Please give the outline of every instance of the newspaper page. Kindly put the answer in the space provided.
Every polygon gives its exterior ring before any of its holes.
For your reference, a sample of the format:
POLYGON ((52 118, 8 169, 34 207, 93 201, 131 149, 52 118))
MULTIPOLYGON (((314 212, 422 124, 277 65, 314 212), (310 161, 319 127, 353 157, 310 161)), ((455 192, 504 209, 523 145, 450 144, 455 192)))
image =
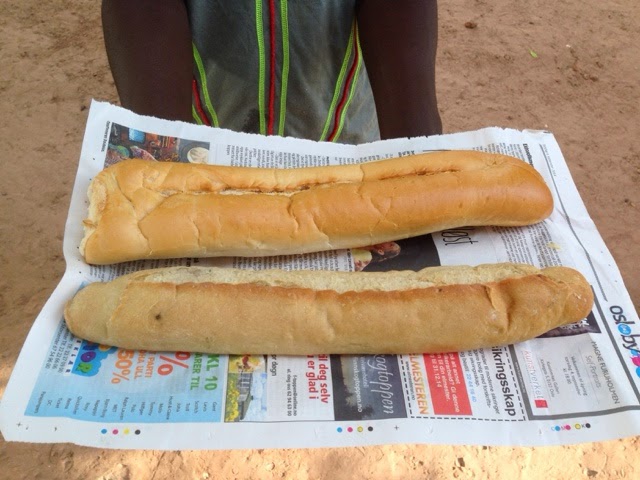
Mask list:
POLYGON ((504 445, 558 445, 618 438, 640 433, 640 327, 638 317, 613 260, 584 207, 556 141, 550 132, 491 129, 426 138, 400 139, 355 146, 245 134, 140 116, 109 104, 93 102, 89 115, 64 238, 67 271, 36 320, 24 345, 0 404, 0 427, 6 441, 67 442, 104 448, 205 449, 347 446, 399 443, 504 445), (591 283, 596 299, 592 312, 579 323, 556 329, 530 341, 504 347, 434 355, 314 355, 299 357, 132 351, 88 342, 73 336, 64 325, 63 307, 76 291, 91 282, 108 280, 136 270, 177 265, 204 265, 248 269, 272 268, 377 271, 417 269, 435 265, 495 263, 504 261, 524 262, 539 266, 566 265, 580 270, 591 283), (352 163, 444 149, 473 149, 509 154, 528 162, 542 174, 554 194, 555 210, 547 221, 526 228, 463 227, 364 248, 287 257, 193 259, 140 261, 100 267, 86 264, 78 252, 87 205, 87 188, 92 177, 105 167, 128 157, 254 167, 293 167, 352 163))

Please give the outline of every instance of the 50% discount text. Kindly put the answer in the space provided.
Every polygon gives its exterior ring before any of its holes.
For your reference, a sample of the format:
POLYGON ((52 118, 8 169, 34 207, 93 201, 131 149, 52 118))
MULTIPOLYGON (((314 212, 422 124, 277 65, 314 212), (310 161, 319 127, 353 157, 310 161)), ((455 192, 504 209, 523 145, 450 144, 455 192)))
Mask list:
MULTIPOLYGON (((119 350, 117 356, 118 358, 115 364, 115 369, 112 373, 111 383, 117 384, 123 381, 129 381, 130 379, 133 367, 135 352, 130 350, 119 350)), ((175 352, 173 355, 169 354, 158 355, 157 360, 159 364, 156 369, 157 373, 162 376, 166 376, 171 374, 175 368, 183 368, 188 369, 188 364, 184 362, 190 359, 191 354, 187 352, 175 352)), ((135 378, 141 376, 143 366, 139 365, 136 369, 135 378), (140 368, 140 372, 136 371, 140 368)))

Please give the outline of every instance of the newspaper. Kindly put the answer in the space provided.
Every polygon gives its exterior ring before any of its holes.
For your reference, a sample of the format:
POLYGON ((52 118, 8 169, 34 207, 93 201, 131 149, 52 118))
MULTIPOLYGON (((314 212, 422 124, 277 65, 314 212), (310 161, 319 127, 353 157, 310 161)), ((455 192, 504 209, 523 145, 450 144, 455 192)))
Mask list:
POLYGON ((65 274, 35 322, 18 359, 0 406, 0 426, 7 441, 67 442, 104 448, 205 449, 345 446, 400 443, 503 445, 554 445, 611 439, 640 434, 640 322, 615 263, 584 207, 556 141, 550 132, 491 129, 435 137, 391 140, 356 146, 245 134, 140 116, 109 104, 94 102, 90 110, 64 238, 65 274), (304 357, 202 354, 198 353, 132 351, 90 343, 72 336, 63 322, 63 304, 88 282, 108 280, 138 269, 180 265, 207 265, 249 269, 414 270, 433 265, 494 263, 503 261, 524 262, 539 266, 566 265, 580 270, 592 284, 596 301, 592 312, 581 322, 554 330, 538 338, 511 346, 436 355, 312 355, 304 357), (554 194, 555 210, 547 221, 525 228, 465 227, 359 249, 287 257, 194 259, 142 261, 99 267, 86 264, 78 253, 87 206, 86 192, 90 179, 107 165, 131 157, 258 167, 289 167, 344 164, 453 148, 505 153, 526 160, 542 174, 554 194))

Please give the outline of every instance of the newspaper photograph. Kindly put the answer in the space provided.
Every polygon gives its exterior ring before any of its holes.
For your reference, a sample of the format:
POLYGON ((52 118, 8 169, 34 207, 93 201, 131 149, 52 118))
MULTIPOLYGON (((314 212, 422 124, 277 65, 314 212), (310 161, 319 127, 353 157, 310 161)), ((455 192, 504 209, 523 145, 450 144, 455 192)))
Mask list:
POLYGON ((352 446, 401 443, 526 446, 563 445, 620 438, 640 434, 640 321, 614 261, 588 214, 554 136, 548 132, 492 128, 425 138, 396 139, 355 146, 248 134, 140 116, 119 107, 94 101, 90 109, 64 236, 65 274, 33 324, 0 404, 0 428, 6 441, 70 443, 105 448, 168 450, 352 446), (63 305, 88 283, 111 280, 137 270, 192 265, 247 269, 370 271, 416 270, 439 265, 475 265, 500 262, 527 263, 538 267, 569 266, 583 273, 596 296, 592 312, 579 322, 554 329, 534 339, 512 345, 443 354, 371 355, 221 355, 208 353, 135 351, 98 344, 73 336, 65 326, 63 305), (451 148, 515 155, 541 173, 554 197, 555 209, 547 220, 527 227, 463 227, 358 248, 297 255, 254 258, 233 257, 144 260, 102 266, 86 264, 79 252, 88 205, 87 192, 90 180, 104 168, 127 159, 140 158, 154 161, 280 168, 352 164, 451 148))

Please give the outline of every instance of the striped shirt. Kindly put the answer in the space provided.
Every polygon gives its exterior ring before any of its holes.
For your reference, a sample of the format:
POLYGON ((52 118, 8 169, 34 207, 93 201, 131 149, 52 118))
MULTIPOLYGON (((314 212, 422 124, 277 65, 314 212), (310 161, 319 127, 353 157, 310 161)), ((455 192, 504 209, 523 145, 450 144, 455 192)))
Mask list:
POLYGON ((379 139, 378 123, 371 89, 362 57, 355 17, 355 0, 186 0, 193 41, 194 73, 192 88, 193 100, 192 111, 195 122, 239 131, 356 144, 379 139))

